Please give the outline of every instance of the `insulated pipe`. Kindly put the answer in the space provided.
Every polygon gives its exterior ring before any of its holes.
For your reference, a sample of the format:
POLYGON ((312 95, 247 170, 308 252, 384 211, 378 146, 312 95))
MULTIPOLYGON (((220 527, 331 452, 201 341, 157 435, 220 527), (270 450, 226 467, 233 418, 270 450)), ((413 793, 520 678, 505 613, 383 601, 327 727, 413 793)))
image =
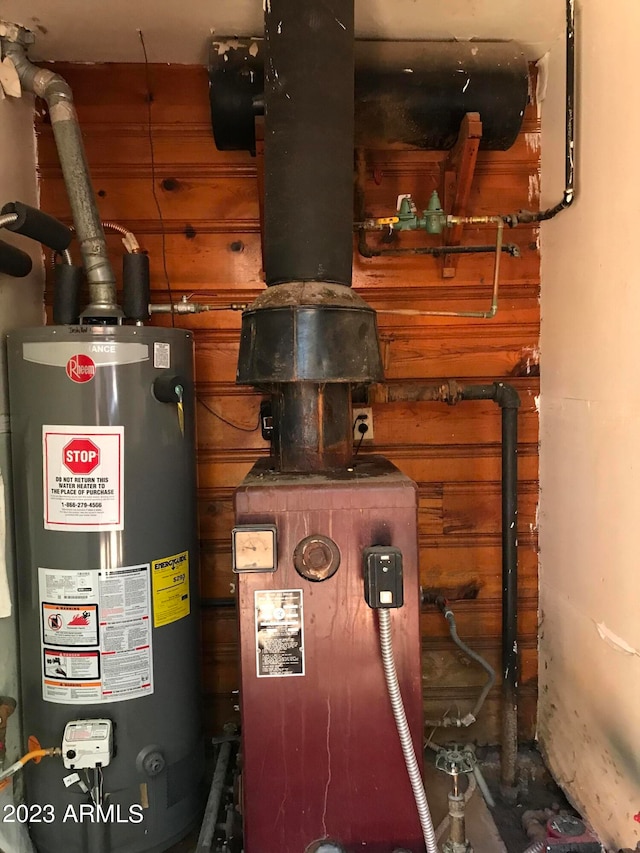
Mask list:
POLYGON ((352 278, 353 162, 354 118, 354 0, 324 0, 320 3, 295 0, 270 0, 265 5, 265 180, 264 259, 267 286, 296 281, 323 281, 350 286, 352 278))
POLYGON ((121 312, 116 303, 116 279, 108 257, 106 242, 91 182, 82 139, 70 87, 62 77, 49 70, 40 68, 30 62, 26 55, 25 45, 29 42, 31 34, 21 27, 9 28, 11 34, 0 39, 3 55, 11 58, 18 74, 22 88, 44 99, 48 105, 51 122, 80 247, 85 271, 90 290, 91 304, 85 313, 96 314, 106 317, 120 317, 121 312))

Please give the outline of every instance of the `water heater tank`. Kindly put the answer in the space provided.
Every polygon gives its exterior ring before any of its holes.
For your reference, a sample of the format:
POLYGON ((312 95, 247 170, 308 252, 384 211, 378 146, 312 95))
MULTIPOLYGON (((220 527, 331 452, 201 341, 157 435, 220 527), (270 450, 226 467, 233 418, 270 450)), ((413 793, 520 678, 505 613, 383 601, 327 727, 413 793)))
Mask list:
MULTIPOLYGON (((25 768, 28 807, 42 806, 42 820, 31 822, 32 837, 40 853, 65 853, 163 851, 186 834, 199 818, 203 761, 198 707, 199 661, 197 598, 197 540, 195 494, 193 335, 183 330, 121 326, 70 326, 22 330, 8 336, 8 349, 19 590, 23 722, 25 736, 35 736, 43 747, 61 746, 66 725, 75 720, 110 720, 114 736, 110 759, 106 742, 96 746, 98 760, 65 742, 65 755, 25 768)), ((89 738, 89 724, 73 728, 69 737, 89 738)))

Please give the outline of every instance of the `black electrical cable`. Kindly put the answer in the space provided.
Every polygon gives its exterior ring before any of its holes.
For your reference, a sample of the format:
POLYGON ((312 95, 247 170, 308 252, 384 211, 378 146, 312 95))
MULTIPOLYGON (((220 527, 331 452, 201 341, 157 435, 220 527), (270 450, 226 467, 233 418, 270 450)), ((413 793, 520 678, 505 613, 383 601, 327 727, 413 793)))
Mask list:
POLYGON ((369 426, 365 423, 367 416, 363 414, 359 414, 354 420, 352 427, 352 432, 355 432, 357 424, 361 424, 359 425, 358 430, 360 433, 360 437, 355 451, 354 456, 357 456, 361 448, 364 437, 369 430, 369 426))
POLYGON ((166 235, 164 219, 156 188, 156 174, 155 153, 152 129, 152 94, 150 81, 148 57, 142 29, 137 29, 144 56, 145 70, 147 110, 147 126, 150 150, 152 189, 153 196, 161 228, 162 254, 163 267, 171 309, 171 316, 172 326, 175 327, 175 315, 171 284, 168 272, 166 257, 166 235))
POLYGON ((240 431, 251 433, 255 432, 259 429, 261 424, 259 415, 257 425, 251 428, 231 422, 217 412, 207 404, 198 396, 196 396, 197 401, 211 414, 224 423, 240 431))

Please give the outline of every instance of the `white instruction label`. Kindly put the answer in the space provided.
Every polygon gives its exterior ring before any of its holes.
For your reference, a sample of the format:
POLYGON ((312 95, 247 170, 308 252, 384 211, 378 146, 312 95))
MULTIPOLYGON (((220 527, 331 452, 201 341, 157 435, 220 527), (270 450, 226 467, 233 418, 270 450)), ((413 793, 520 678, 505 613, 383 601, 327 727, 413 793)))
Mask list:
POLYGON ((99 660, 99 652, 95 650, 89 650, 80 652, 60 651, 56 649, 44 648, 44 673, 46 678, 57 680, 61 678, 83 681, 99 679, 100 675, 99 660))
POLYGON ((50 530, 79 531, 114 531, 124 529, 123 478, 124 456, 124 427, 98 427, 55 425, 43 425, 43 462, 44 528, 50 530))
POLYGON ((126 700, 153 693, 153 666, 150 611, 150 565, 145 564, 111 569, 72 571, 39 568, 41 626, 43 699, 62 704, 94 704, 126 700))
POLYGON ((153 352, 154 356, 154 368, 165 369, 170 369, 170 346, 168 343, 160 342, 154 342, 153 352))
POLYGON ((255 590, 256 663, 257 677, 280 677, 303 676, 305 671, 303 601, 303 590, 255 590))

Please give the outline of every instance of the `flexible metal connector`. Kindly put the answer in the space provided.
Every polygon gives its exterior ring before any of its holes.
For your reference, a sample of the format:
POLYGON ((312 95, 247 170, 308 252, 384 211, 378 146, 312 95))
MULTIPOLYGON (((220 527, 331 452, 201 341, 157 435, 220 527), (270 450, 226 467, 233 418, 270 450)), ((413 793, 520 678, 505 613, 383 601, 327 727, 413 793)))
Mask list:
MULTIPOLYGON (((102 221, 102 226, 105 231, 110 231, 122 235, 122 242, 127 252, 131 254, 139 253, 142 251, 136 237, 130 230, 116 222, 110 221, 102 221)), ((64 263, 69 264, 73 264, 69 250, 66 250, 63 254, 64 263)), ((54 270, 57 262, 58 253, 54 251, 51 254, 51 268, 54 270)), ((74 226, 70 226, 68 230, 75 232, 74 226)), ((2 227, 2 217, 0 217, 0 227, 2 227)))
POLYGON ((14 213, 5 214, 0 216, 0 229, 14 222, 18 219, 18 215, 14 213))
POLYGON ((386 682, 393 713, 401 744, 406 766, 414 796, 426 847, 428 853, 438 853, 438 846, 423 781, 416 757, 410 730, 408 724, 396 672, 392 643, 390 611, 383 608, 378 610, 381 651, 386 682))
POLYGON ((103 221, 102 225, 105 231, 111 231, 121 235, 123 244, 128 253, 139 253, 141 249, 136 237, 130 230, 116 222, 110 221, 103 221))
POLYGON ((11 777, 23 767, 27 763, 32 760, 50 756, 60 756, 62 753, 61 748, 55 747, 54 748, 40 749, 34 750, 28 753, 0 773, 0 782, 11 777))
POLYGON ((22 88, 44 99, 48 105, 52 128, 68 195, 90 293, 91 304, 84 314, 119 318, 123 315, 116 302, 116 279, 108 256, 106 242, 91 182, 81 133, 70 87, 60 75, 32 64, 26 54, 26 47, 33 39, 32 34, 24 28, 9 25, 0 41, 3 56, 10 58, 15 66, 22 88))

